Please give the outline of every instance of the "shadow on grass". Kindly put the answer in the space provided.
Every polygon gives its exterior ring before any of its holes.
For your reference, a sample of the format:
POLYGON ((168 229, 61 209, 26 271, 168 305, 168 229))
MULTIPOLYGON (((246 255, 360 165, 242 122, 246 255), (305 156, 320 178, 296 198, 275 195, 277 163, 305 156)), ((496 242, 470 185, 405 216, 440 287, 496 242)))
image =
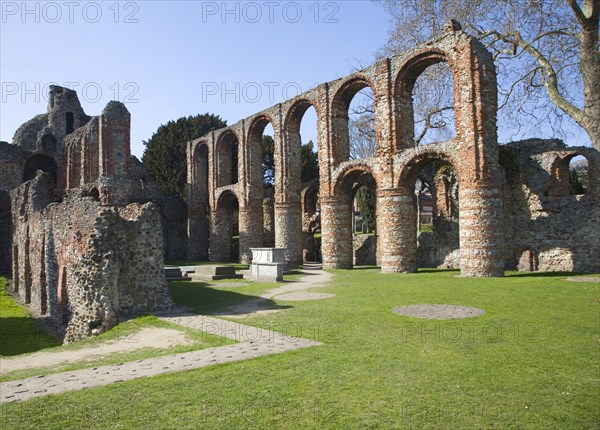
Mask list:
POLYGON ((450 269, 430 268, 419 268, 417 273, 436 273, 453 272, 457 272, 461 269, 450 269))
POLYGON ((56 338, 50 336, 39 327, 35 320, 30 317, 2 317, 0 320, 0 356, 11 356, 38 351, 42 349, 61 345, 61 342, 56 338))
POLYGON ((249 264, 244 264, 233 262, 224 263, 218 262, 199 262, 195 261, 175 260, 169 260, 164 262, 165 266, 168 267, 193 266, 204 266, 208 265, 215 266, 230 266, 235 268, 235 270, 245 270, 249 268, 249 264))
POLYGON ((174 281, 168 283, 171 296, 176 304, 189 307, 198 313, 206 315, 227 313, 228 308, 245 304, 255 304, 260 303, 260 310, 273 310, 290 308, 292 306, 281 306, 271 300, 255 296, 240 294, 240 293, 227 290, 218 290, 202 282, 184 282, 174 281))
POLYGON ((506 272, 505 277, 530 277, 534 278, 557 277, 572 277, 580 275, 585 275, 581 273, 567 272, 506 272))
POLYGON ((355 266, 350 270, 366 270, 381 269, 381 267, 380 266, 368 265, 363 265, 359 266, 355 266))

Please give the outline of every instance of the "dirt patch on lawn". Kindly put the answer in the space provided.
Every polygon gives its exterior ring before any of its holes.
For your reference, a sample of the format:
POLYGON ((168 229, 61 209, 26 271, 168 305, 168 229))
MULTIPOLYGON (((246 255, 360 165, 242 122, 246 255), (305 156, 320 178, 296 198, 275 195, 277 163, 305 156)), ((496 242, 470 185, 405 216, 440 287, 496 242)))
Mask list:
POLYGON ((325 293, 298 292, 294 293, 282 294, 274 297, 279 300, 290 301, 299 301, 314 300, 318 300, 335 297, 335 294, 325 293))
POLYGON ((419 318, 444 320, 447 319, 458 319, 474 317, 482 315, 486 312, 482 309, 464 306, 460 306, 444 304, 420 304, 418 305, 413 305, 393 308, 392 311, 397 314, 410 317, 419 318))
POLYGON ((581 276, 579 277, 572 277, 566 278, 567 281, 578 282, 587 282, 600 283, 600 277, 585 276, 581 276))
POLYGON ((51 367, 59 367, 80 362, 86 362, 103 358, 114 354, 127 353, 146 348, 167 349, 175 346, 189 344, 193 342, 184 332, 172 329, 153 327, 146 327, 128 336, 105 341, 105 342, 73 350, 64 350, 40 352, 8 358, 0 358, 0 374, 5 374, 13 371, 51 367))

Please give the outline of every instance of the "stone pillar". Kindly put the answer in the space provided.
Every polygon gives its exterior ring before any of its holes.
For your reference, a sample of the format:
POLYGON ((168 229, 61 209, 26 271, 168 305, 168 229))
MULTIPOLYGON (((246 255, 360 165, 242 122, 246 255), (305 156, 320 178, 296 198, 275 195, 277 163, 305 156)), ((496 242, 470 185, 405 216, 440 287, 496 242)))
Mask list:
POLYGON ((330 197, 321 199, 321 206, 322 253, 323 269, 349 269, 353 267, 352 219, 352 202, 346 197, 330 197))
POLYGON ((252 260, 252 253, 251 248, 258 248, 262 247, 263 239, 263 204, 262 200, 254 199, 248 202, 248 206, 244 208, 240 208, 239 217, 239 253, 240 263, 246 264, 250 264, 252 260))
POLYGON ((408 187, 401 188, 384 189, 379 191, 377 205, 378 209, 379 247, 382 272, 386 273, 401 272, 408 273, 417 272, 417 251, 416 210, 414 206, 412 189, 408 187))
POLYGON ((271 196, 263 198, 263 226, 264 230, 263 235, 263 247, 275 247, 275 230, 274 207, 274 199, 271 192, 271 196))
POLYGON ((208 217, 204 214, 200 215, 196 215, 188 218, 187 223, 188 245, 188 259, 191 261, 204 261, 208 259, 209 226, 208 217))
POLYGON ((227 262, 231 260, 231 249, 232 235, 230 217, 218 211, 213 211, 211 214, 211 223, 209 260, 212 262, 227 262))
POLYGON ((114 101, 110 101, 103 111, 100 117, 100 126, 99 128, 100 140, 99 146, 100 150, 100 172, 104 175, 114 177, 128 176, 131 156, 130 149, 130 115, 124 104, 114 101))
POLYGON ((470 277, 488 277, 504 275, 504 263, 503 254, 504 250, 503 205, 501 187, 480 182, 479 184, 471 184, 467 187, 462 184, 459 190, 460 211, 459 215, 461 260, 461 276, 470 277))
POLYGON ((302 264, 302 219, 301 206, 300 202, 280 202, 275 204, 275 247, 280 248, 286 248, 286 262, 289 267, 298 266, 302 264))

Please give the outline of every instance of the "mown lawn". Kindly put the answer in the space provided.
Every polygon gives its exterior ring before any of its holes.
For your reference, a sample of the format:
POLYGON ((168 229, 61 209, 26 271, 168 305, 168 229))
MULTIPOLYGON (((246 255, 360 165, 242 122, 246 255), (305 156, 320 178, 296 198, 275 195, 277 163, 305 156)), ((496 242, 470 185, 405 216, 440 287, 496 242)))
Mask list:
POLYGON ((74 350, 92 346, 102 343, 136 343, 140 332, 145 328, 154 327, 172 329, 184 332, 190 343, 169 348, 141 348, 135 351, 116 353, 101 358, 95 357, 69 364, 35 369, 29 369, 10 372, 0 375, 0 382, 47 374, 136 360, 170 354, 180 353, 235 343, 234 341, 207 333, 201 332, 161 320, 155 316, 142 316, 127 321, 99 336, 65 345, 61 345, 57 339, 43 332, 32 318, 28 316, 26 309, 14 301, 6 289, 6 282, 5 278, 0 278, 0 315, 1 351, 0 358, 5 357, 18 358, 19 354, 34 352, 54 352, 74 350))
MULTIPOLYGON (((36 399, 21 403, 2 405, 1 428, 98 428, 193 429, 270 428, 389 429, 597 429, 600 425, 599 284, 567 282, 564 274, 510 274, 502 279, 468 279, 457 277, 455 271, 423 271, 417 274, 380 274, 375 268, 349 271, 334 271, 336 276, 330 287, 317 290, 336 294, 335 298, 320 301, 276 302, 288 308, 277 313, 243 319, 245 323, 322 341, 322 346, 246 361, 36 399), (482 316, 464 320, 432 321, 399 316, 391 312, 392 307, 419 303, 443 303, 480 307, 487 312, 482 316)), ((215 313, 237 300, 245 300, 258 292, 256 285, 201 292, 207 286, 171 285, 176 300, 215 313), (200 302, 210 296, 220 297, 213 308, 200 302)))

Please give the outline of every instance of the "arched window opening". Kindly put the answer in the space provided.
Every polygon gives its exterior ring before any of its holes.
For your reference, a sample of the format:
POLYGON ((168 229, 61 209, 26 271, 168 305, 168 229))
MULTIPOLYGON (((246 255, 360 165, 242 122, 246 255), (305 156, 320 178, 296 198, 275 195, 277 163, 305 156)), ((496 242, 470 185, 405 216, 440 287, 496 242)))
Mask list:
POLYGON ((303 237, 303 260, 309 262, 320 262, 321 258, 321 225, 318 184, 314 182, 302 191, 302 209, 303 215, 302 219, 303 237))
POLYGON ((333 130, 333 160, 335 165, 349 160, 369 157, 376 153, 377 149, 375 110, 375 98, 373 89, 365 79, 358 77, 347 82, 338 90, 333 99, 331 113, 333 130))
POLYGON ((275 167, 274 154, 275 148, 274 135, 274 131, 271 123, 269 121, 264 128, 261 139, 262 145, 262 174, 263 186, 266 188, 274 188, 275 180, 275 167))
POLYGON ((227 191, 220 196, 217 205, 217 216, 215 220, 214 231, 215 235, 211 237, 211 244, 210 249, 212 254, 211 261, 234 262, 239 261, 239 205, 237 197, 231 192, 227 191))
POLYGON ((452 139, 455 135, 454 97, 453 92, 453 75, 449 66, 446 62, 440 62, 426 68, 416 79, 412 93, 413 99, 414 123, 414 136, 415 146, 423 145, 452 139))
POLYGON ((589 185, 589 167, 587 159, 583 156, 578 155, 573 157, 569 160, 569 195, 583 195, 588 193, 589 185))
POLYGON ((414 188, 413 210, 415 214, 417 237, 417 267, 460 268, 459 213, 459 186, 457 173, 453 165, 447 161, 433 155, 417 161, 409 168, 406 184, 414 188))
POLYGON ((371 173, 367 170, 359 168, 347 172, 338 182, 335 188, 335 194, 344 205, 338 210, 336 241, 340 249, 348 250, 348 262, 349 266, 366 265, 375 265, 377 252, 377 204, 377 182, 371 173))
POLYGON ((195 182, 199 203, 205 207, 208 207, 208 189, 209 181, 208 148, 206 144, 199 144, 196 149, 194 154, 195 172, 195 182))
POLYGON ((372 188, 366 185, 359 184, 354 192, 353 207, 353 230, 354 234, 374 234, 375 230, 376 217, 375 210, 375 196, 372 188))
POLYGON ((374 95, 372 90, 368 85, 355 94, 350 103, 348 112, 349 154, 349 159, 359 159, 368 158, 376 156, 375 114, 374 105, 374 95))
POLYGON ((50 157, 46 155, 41 154, 37 154, 28 158, 25 164, 23 175, 23 182, 28 181, 34 179, 39 169, 49 174, 54 182, 55 186, 57 183, 57 178, 58 170, 56 162, 50 157))
POLYGON ((227 132, 221 136, 217 145, 218 169, 217 168, 218 187, 234 184, 238 182, 238 159, 239 141, 236 135, 232 132, 227 132))
POLYGON ((306 183, 319 178, 318 142, 317 133, 317 114, 315 108, 311 105, 305 111, 301 118, 300 127, 301 161, 301 182, 306 183))
POLYGON ((291 107, 285 121, 287 142, 286 149, 287 166, 294 169, 287 172, 292 178, 293 187, 301 193, 299 197, 302 204, 302 257, 304 261, 316 262, 321 260, 320 213, 317 209, 317 204, 319 184, 319 163, 317 123, 318 119, 316 110, 308 100, 300 100, 291 107))

